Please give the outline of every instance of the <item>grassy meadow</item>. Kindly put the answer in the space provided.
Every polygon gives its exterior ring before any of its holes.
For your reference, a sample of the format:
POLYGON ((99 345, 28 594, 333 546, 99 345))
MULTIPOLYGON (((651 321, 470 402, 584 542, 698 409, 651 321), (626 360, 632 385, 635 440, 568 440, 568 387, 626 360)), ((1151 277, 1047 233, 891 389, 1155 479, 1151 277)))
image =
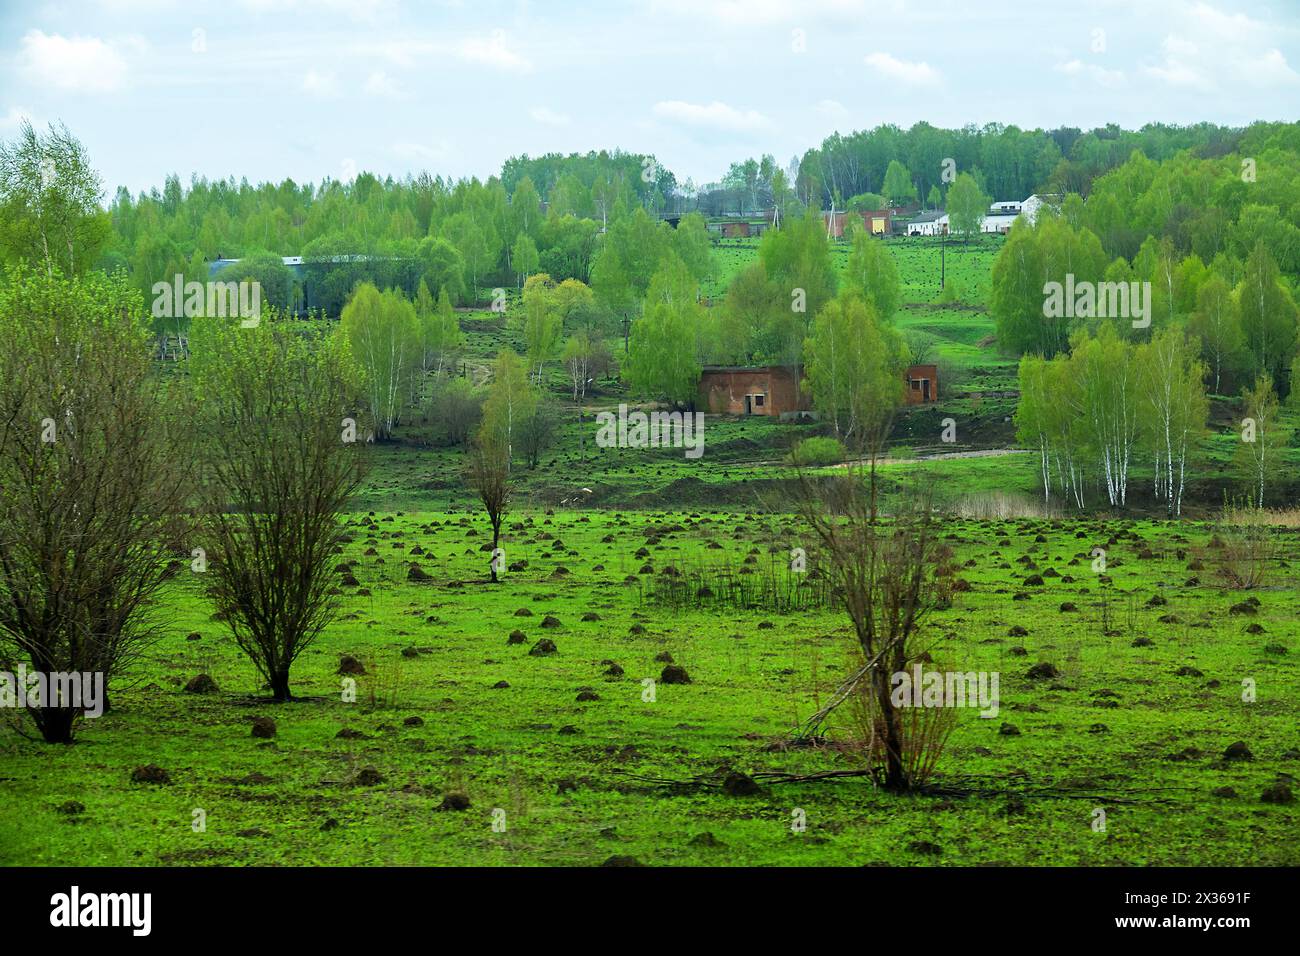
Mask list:
POLYGON ((507 560, 516 565, 497 587, 484 582, 483 522, 465 511, 357 513, 340 564, 341 617, 295 665, 293 704, 269 705, 249 664, 230 647, 189 569, 168 586, 165 630, 101 719, 84 722, 77 745, 55 750, 4 731, 0 859, 9 864, 373 864, 592 865, 627 857, 648 865, 886 864, 1033 865, 1296 864, 1296 806, 1261 803, 1261 794, 1300 767, 1294 581, 1289 575, 1300 541, 1285 533, 1283 567, 1253 603, 1213 585, 1215 553, 1204 526, 1147 522, 948 519, 944 530, 969 588, 927 622, 925 644, 936 665, 1001 674, 1000 713, 990 719, 964 709, 942 756, 937 783, 951 792, 909 797, 888 796, 860 778, 787 784, 762 775, 860 768, 847 714, 820 747, 782 749, 783 735, 821 702, 850 664, 851 637, 842 613, 829 608, 785 614, 725 607, 672 611, 656 602, 656 587, 675 571, 785 577, 785 552, 804 541, 794 518, 734 511, 525 510, 508 519, 507 560), (758 793, 730 795, 721 785, 730 769, 757 779, 758 793), (168 783, 132 783, 133 769, 161 766, 168 783), (341 666, 355 670, 355 702, 344 702, 341 666), (1108 545, 1107 574, 1093 573, 1089 553, 1108 545), (691 683, 662 683, 669 660, 685 670, 691 683), (1224 760, 1227 747, 1244 741, 1254 759, 1224 760), (216 683, 203 694, 185 689, 201 673, 216 683), (275 721, 274 737, 256 736, 257 717, 275 721), (1028 677, 1042 662, 1054 666, 1055 678, 1028 677), (1243 680, 1255 681, 1257 700, 1242 702, 1243 680), (1105 832, 1092 829, 1097 809, 1105 811, 1105 832))

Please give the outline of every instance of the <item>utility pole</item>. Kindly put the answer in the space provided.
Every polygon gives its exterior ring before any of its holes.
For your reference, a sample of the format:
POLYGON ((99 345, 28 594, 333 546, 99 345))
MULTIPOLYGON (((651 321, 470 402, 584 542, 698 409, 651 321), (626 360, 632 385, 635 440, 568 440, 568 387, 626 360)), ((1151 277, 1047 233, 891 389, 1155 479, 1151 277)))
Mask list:
POLYGON ((946 286, 946 239, 947 233, 945 230, 941 235, 941 293, 946 286))

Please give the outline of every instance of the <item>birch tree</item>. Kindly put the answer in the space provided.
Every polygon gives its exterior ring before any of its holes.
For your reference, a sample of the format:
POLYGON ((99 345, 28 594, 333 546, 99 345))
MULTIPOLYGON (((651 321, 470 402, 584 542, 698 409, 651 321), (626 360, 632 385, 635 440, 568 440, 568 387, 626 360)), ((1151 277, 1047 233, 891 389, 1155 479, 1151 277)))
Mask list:
POLYGON ((375 427, 375 437, 382 440, 391 436, 392 430, 399 420, 404 398, 410 394, 410 381, 420 360, 418 325, 414 307, 396 289, 381 293, 372 283, 361 283, 342 312, 340 325, 351 346, 352 353, 363 373, 365 393, 375 427))
POLYGON ((1128 477, 1140 422, 1138 374, 1131 351, 1116 333, 1112 324, 1108 322, 1102 324, 1095 339, 1078 332, 1073 338, 1071 361, 1077 363, 1078 386, 1073 400, 1090 448, 1096 457, 1108 500, 1112 507, 1126 506, 1128 477))
POLYGON ((1198 342, 1186 340, 1180 329, 1167 328, 1157 332, 1150 343, 1137 349, 1135 359, 1140 372, 1144 414, 1153 449, 1156 498, 1165 502, 1168 515, 1173 517, 1180 515, 1189 454, 1204 431, 1209 409, 1203 385, 1207 369, 1196 357, 1198 342))
POLYGON ((1253 386, 1242 390, 1244 416, 1241 423, 1240 443, 1234 457, 1237 470, 1247 484, 1256 507, 1263 507, 1266 487, 1275 477, 1280 464, 1282 451, 1289 442, 1290 430, 1280 418, 1280 407, 1271 376, 1264 372, 1257 377, 1253 386))
POLYGON ((1197 306, 1188 324, 1188 331, 1199 339, 1202 345, 1202 353, 1208 361, 1213 372, 1213 393, 1219 395, 1224 368, 1231 365, 1242 350, 1244 342, 1237 304, 1226 281, 1218 275, 1213 275, 1202 284, 1197 294, 1197 306))

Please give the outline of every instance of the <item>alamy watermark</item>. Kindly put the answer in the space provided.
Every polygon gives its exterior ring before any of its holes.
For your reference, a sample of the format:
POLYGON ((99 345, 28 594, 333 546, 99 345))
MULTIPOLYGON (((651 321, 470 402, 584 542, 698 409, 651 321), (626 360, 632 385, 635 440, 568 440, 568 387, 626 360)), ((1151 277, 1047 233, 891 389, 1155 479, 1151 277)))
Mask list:
POLYGON ((83 711, 87 718, 96 718, 102 715, 104 708, 104 674, 100 672, 52 672, 28 671, 26 665, 20 664, 16 672, 0 671, 0 708, 60 707, 83 711))
POLYGON ((924 671, 918 662, 910 671, 899 671, 891 675, 891 701, 895 707, 923 707, 927 708, 950 707, 965 707, 980 708, 979 717, 994 718, 999 714, 999 672, 982 672, 924 671))
POLYGON ((597 428, 596 443, 601 448, 620 447, 643 448, 671 447, 685 448, 685 458, 698 460, 704 452, 704 414, 699 412, 628 412, 627 404, 619 404, 617 415, 612 412, 601 412, 596 415, 597 428))
POLYGON ((1094 282, 1087 280, 1077 281, 1071 272, 1065 276, 1065 284, 1051 280, 1043 285, 1044 300, 1043 313, 1046 318, 1116 318, 1131 319, 1133 328, 1148 328, 1151 321, 1151 282, 1094 282))
POLYGON ((183 274, 176 274, 172 282, 160 281, 151 286, 153 294, 152 317, 157 318, 221 318, 238 316, 241 320, 241 327, 250 328, 259 325, 261 306, 261 287, 259 281, 210 281, 205 283, 194 280, 186 282, 183 274))

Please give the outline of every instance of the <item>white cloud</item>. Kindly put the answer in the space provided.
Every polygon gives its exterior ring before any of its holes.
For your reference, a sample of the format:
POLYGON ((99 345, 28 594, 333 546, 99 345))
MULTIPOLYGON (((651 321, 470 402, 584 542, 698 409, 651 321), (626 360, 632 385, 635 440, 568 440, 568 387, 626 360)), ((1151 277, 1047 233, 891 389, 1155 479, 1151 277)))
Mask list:
POLYGON ((433 144, 428 144, 409 142, 401 142, 394 144, 393 149, 394 154, 403 159, 425 162, 437 162, 446 159, 452 150, 444 140, 433 144))
POLYGON ((432 42, 404 38, 368 41, 359 45, 354 48, 356 54, 382 57, 397 66, 408 68, 413 66, 422 58, 445 52, 432 42))
POLYGON ((384 9, 390 6, 389 0, 240 0, 240 5, 255 13, 262 14, 292 13, 304 16, 316 15, 323 12, 341 15, 353 21, 372 21, 384 9))
POLYGON ((1084 63, 1076 58, 1057 65, 1054 69, 1065 75, 1075 77, 1086 77, 1102 87, 1113 88, 1123 85, 1126 77, 1122 71, 1106 69, 1096 64, 1084 63))
POLYGON ((1201 92, 1223 91, 1240 95, 1243 87, 1270 89, 1300 83, 1300 76, 1288 63, 1285 56, 1276 46, 1278 25, 1265 23, 1240 13, 1226 13, 1206 2, 1182 3, 1176 19, 1179 31, 1168 35, 1162 40, 1160 60, 1142 67, 1145 74, 1174 89, 1201 92))
POLYGON ((716 100, 708 104, 696 104, 678 100, 656 102, 653 111, 655 116, 668 121, 694 127, 734 131, 751 131, 765 128, 770 125, 769 120, 759 112, 752 110, 742 111, 716 100))
POLYGON ((708 19, 733 27, 758 27, 784 23, 795 25, 829 21, 851 21, 871 12, 867 0, 654 0, 650 5, 650 14, 693 20, 708 19))
POLYGON ((1290 67, 1284 55, 1276 47, 1268 50, 1248 65, 1245 71, 1246 80, 1257 86, 1268 87, 1293 84, 1300 80, 1300 74, 1290 67))
POLYGON ((399 85, 383 71, 375 71, 370 74, 364 86, 364 90, 368 95, 397 98, 402 95, 399 85))
POLYGON ((1183 37, 1170 35, 1161 43, 1164 56, 1162 63, 1144 67, 1144 73, 1172 87, 1207 92, 1215 89, 1216 85, 1209 71, 1196 64, 1199 46, 1183 37))
MULTIPOLYGON (((128 71, 128 64, 120 49, 121 44, 112 44, 97 37, 67 37, 57 34, 46 34, 37 28, 24 35, 17 59, 19 71, 26 81, 34 85, 68 91, 100 93, 116 91, 124 85, 128 71)), ((141 41, 131 40, 124 45, 138 47, 141 41)))
POLYGON ((534 107, 530 112, 530 117, 538 124, 559 127, 568 126, 572 119, 566 114, 558 113, 546 107, 534 107))
POLYGON ((455 54, 467 62, 479 64, 509 72, 530 72, 533 64, 523 56, 509 48, 503 31, 497 30, 487 39, 472 37, 461 40, 455 49, 455 54))
POLYGON ((306 93, 318 96, 333 96, 337 91, 337 82, 333 73, 322 73, 312 69, 307 72, 302 81, 301 88, 306 93))
POLYGON ((3 117, 0 117, 0 130, 7 131, 16 130, 24 119, 36 126, 31 111, 23 107, 11 107, 3 117))
POLYGON ((821 115, 836 121, 846 119, 849 115, 848 109, 839 101, 832 99, 822 99, 816 104, 815 111, 821 115))
POLYGON ((940 73, 925 62, 912 62, 901 60, 885 52, 874 52, 864 57, 864 63, 886 78, 912 86, 934 86, 939 84, 940 73))

